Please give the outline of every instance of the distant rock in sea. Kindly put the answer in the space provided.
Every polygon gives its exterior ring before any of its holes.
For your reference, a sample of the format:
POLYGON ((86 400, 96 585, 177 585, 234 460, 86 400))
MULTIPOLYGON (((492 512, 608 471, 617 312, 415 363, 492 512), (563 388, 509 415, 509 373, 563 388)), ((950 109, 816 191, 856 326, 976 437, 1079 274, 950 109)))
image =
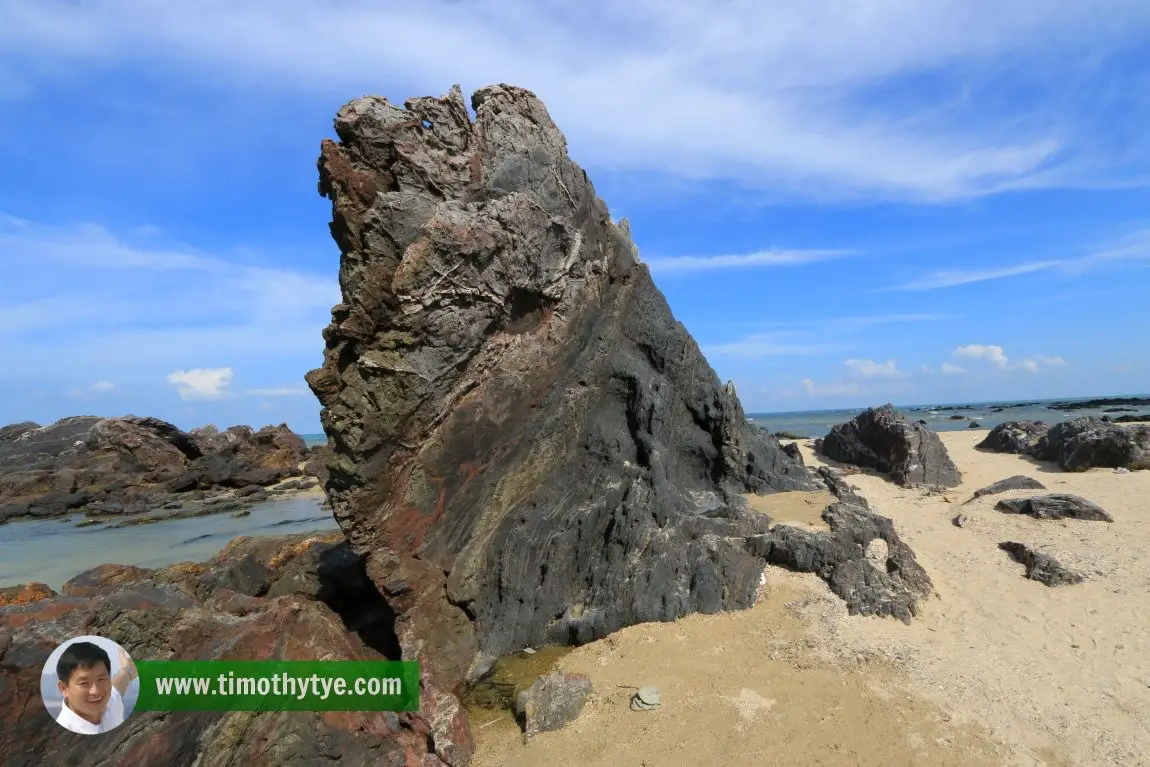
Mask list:
POLYGON ((1074 401, 1066 401, 1047 404, 1048 408, 1053 410, 1068 411, 1091 409, 1110 408, 1102 412, 1117 412, 1114 406, 1150 406, 1150 398, 1144 397, 1113 397, 1074 401))
POLYGON ((839 462, 876 469, 887 474, 896 484, 909 485, 918 484, 950 487, 960 484, 961 476, 937 434, 921 424, 910 421, 888 403, 882 407, 867 409, 850 421, 833 427, 830 432, 821 442, 818 449, 821 454, 839 462))

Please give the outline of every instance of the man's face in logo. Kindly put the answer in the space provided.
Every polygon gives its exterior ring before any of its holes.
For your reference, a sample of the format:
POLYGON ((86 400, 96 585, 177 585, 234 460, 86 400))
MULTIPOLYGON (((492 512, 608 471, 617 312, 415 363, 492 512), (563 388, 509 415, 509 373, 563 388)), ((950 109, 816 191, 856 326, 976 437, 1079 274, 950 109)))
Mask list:
POLYGON ((112 687, 110 670, 104 663, 98 661, 90 666, 78 666, 72 672, 67 682, 59 681, 58 686, 69 708, 79 716, 94 723, 99 722, 109 703, 112 687))

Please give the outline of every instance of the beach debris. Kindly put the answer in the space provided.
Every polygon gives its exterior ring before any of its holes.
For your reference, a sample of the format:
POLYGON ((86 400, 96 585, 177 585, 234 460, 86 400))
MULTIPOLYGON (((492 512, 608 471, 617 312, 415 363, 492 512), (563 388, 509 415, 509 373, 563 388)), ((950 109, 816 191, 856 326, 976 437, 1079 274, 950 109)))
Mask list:
POLYGON ((645 686, 638 689, 630 698, 630 708, 634 711, 642 711, 654 709, 660 705, 660 692, 659 688, 651 686, 645 686))
POLYGON ((936 485, 951 487, 961 483, 961 475, 936 432, 907 418, 890 404, 875 408, 868 408, 850 421, 834 426, 819 447, 819 453, 837 461, 875 469, 886 474, 892 482, 902 485, 936 485))
POLYGON ((528 655, 534 655, 536 652, 535 648, 528 647, 524 648, 523 648, 522 652, 528 655))
POLYGON ((1050 494, 1016 499, 1003 499, 996 504, 995 508, 1005 513, 1029 515, 1037 519, 1062 519, 1067 518, 1094 521, 1114 522, 1112 516, 1094 503, 1078 496, 1069 494, 1050 494))
POLYGON ((541 732, 560 729, 575 719, 584 707, 593 689, 590 679, 582 674, 558 673, 537 678, 530 687, 519 692, 516 701, 516 715, 525 734, 529 737, 541 732))
POLYGON ((976 490, 966 504, 980 497, 1016 490, 1046 490, 1045 486, 1037 480, 1024 475, 1013 475, 1013 476, 997 481, 990 485, 976 490))
POLYGON ((1017 562, 1024 565, 1026 569, 1025 578, 1038 581, 1050 587, 1079 584, 1085 580, 1085 575, 1066 567, 1057 560, 1039 551, 1019 542, 1007 541, 999 544, 999 548, 1005 551, 1017 562))
POLYGON ((1122 467, 1118 467, 1115 469, 1115 473, 1120 474, 1127 474, 1131 473, 1129 468, 1122 467))

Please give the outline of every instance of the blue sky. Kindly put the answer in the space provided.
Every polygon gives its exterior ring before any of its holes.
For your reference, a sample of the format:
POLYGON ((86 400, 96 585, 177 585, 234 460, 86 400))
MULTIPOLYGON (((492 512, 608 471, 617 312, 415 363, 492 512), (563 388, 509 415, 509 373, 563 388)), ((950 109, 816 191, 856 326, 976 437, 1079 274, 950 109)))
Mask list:
POLYGON ((1150 391, 1150 37, 1150 4, 1142 0, 824 0, 564 2, 426 0, 422 3, 201 0, 193 2, 1 0, 0 25, 0 423, 86 413, 155 415, 182 425, 287 422, 299 432, 318 432, 318 406, 301 376, 321 362, 321 331, 338 299, 338 252, 327 233, 330 205, 316 194, 316 157, 339 105, 366 93, 396 100, 507 81, 539 93, 616 218, 625 216, 656 281, 722 378, 734 380, 748 411, 1110 394, 1150 391))

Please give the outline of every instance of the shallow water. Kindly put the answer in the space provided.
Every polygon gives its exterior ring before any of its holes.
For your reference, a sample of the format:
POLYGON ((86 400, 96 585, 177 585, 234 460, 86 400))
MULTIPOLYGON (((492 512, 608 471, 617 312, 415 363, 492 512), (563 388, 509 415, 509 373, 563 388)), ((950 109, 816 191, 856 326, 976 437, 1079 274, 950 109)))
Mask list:
POLYGON ((536 649, 534 653, 520 652, 498 659, 487 677, 475 684, 463 697, 462 702, 472 725, 481 727, 513 716, 515 701, 519 691, 527 688, 540 676, 550 673, 558 661, 575 648, 567 646, 548 646, 536 649))
MULTIPOLYGON (((1004 422, 1024 420, 1043 420, 1051 424, 1087 415, 1104 416, 1103 408, 1068 411, 1050 410, 1047 403, 1082 401, 1068 398, 1037 401, 1024 407, 1009 408, 1000 412, 992 412, 992 407, 1016 404, 1020 401, 969 403, 955 403, 933 406, 929 405, 899 406, 900 409, 917 420, 925 420, 930 428, 936 431, 952 431, 969 429, 970 420, 976 421, 985 430, 1004 422), (952 415, 966 416, 969 420, 950 419, 952 415)), ((775 413, 747 413, 748 420, 773 432, 789 432, 808 438, 824 437, 832 426, 852 419, 865 408, 775 413)), ((1150 413, 1150 406, 1132 406, 1136 413, 1150 413)), ((1127 413, 1111 413, 1115 416, 1127 413)), ((1113 395, 1118 396, 1140 396, 1136 395, 1113 395)))
POLYGON ((0 588, 36 580, 58 590, 67 579, 100 564, 112 563, 154 568, 184 561, 204 561, 216 554, 234 537, 249 535, 280 535, 338 529, 329 510, 321 508, 322 496, 310 495, 271 500, 252 505, 248 516, 236 518, 229 513, 113 529, 96 526, 77 528, 74 524, 84 519, 83 515, 43 520, 12 522, 0 526, 0 588))

